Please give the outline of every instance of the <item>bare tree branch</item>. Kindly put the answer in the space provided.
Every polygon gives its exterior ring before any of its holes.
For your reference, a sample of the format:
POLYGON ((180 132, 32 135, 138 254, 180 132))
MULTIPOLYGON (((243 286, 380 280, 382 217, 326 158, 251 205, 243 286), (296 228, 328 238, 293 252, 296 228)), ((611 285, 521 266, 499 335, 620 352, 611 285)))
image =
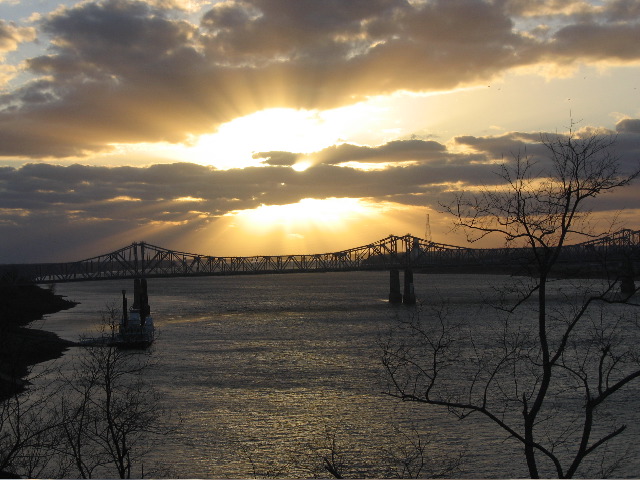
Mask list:
MULTIPOLYGON (((596 307, 630 306, 636 289, 624 295, 616 294, 617 278, 604 283, 603 287, 586 295, 574 295, 552 310, 550 281, 570 235, 589 236, 587 201, 615 189, 629 185, 640 173, 640 168, 624 173, 614 149, 616 137, 577 134, 573 120, 566 135, 542 136, 541 143, 547 148, 548 160, 534 160, 525 153, 515 155, 511 163, 504 162, 498 173, 500 185, 472 194, 462 193, 444 210, 453 215, 455 228, 464 230, 472 242, 490 235, 501 235, 507 247, 525 248, 534 267, 535 283, 521 292, 511 306, 499 306, 497 311, 507 316, 500 336, 488 338, 476 330, 464 348, 453 349, 462 339, 456 330, 444 325, 442 318, 430 329, 419 326, 403 329, 402 348, 393 343, 383 346, 383 362, 389 381, 388 395, 404 400, 442 407, 463 419, 474 413, 482 414, 523 446, 525 460, 531 477, 538 478, 543 472, 563 478, 575 476, 586 457, 623 432, 625 427, 617 427, 593 443, 590 438, 597 420, 596 407, 640 376, 640 360, 636 355, 614 354, 612 338, 605 338, 604 331, 589 332, 589 322, 596 307), (447 390, 447 378, 460 378, 460 368, 450 368, 450 361, 461 367, 465 360, 475 367, 465 375, 464 395, 447 390), (512 327, 508 319, 535 310, 535 323, 521 321, 512 327), (561 397, 578 403, 574 409, 558 406, 561 397), (545 468, 538 457, 546 459, 552 465, 553 473, 545 468), (570 301, 581 300, 573 312, 567 311, 570 301)), ((612 330, 620 329, 614 312, 612 320, 602 317, 612 330)))

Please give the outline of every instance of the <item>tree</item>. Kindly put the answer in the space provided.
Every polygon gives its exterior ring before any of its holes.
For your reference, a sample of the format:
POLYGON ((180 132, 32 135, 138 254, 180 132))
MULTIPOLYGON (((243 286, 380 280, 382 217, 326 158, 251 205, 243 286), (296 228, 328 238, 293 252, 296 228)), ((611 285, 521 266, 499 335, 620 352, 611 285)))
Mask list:
MULTIPOLYGON (((68 458, 71 466, 80 478, 91 478, 96 474, 105 477, 129 478, 133 475, 140 478, 144 476, 143 459, 153 443, 148 440, 150 435, 164 435, 168 430, 161 425, 166 418, 166 414, 152 388, 145 381, 144 375, 149 367, 147 351, 126 350, 110 345, 87 346, 77 358, 73 376, 64 380, 65 396, 61 399, 58 412, 62 440, 59 452, 68 458)), ((117 316, 116 309, 109 309, 106 320, 112 323, 117 316)))
MULTIPOLYGON (((75 350, 75 363, 70 376, 50 367, 40 371, 41 378, 36 386, 21 382, 20 377, 31 371, 17 361, 17 355, 21 350, 39 348, 47 353, 46 344, 40 343, 20 345, 14 337, 0 335, 0 346, 5 354, 0 356, 0 379, 7 385, 6 390, 0 389, 0 476, 15 476, 60 478, 67 476, 90 478, 94 476, 129 478, 133 475, 142 478, 144 474, 142 460, 150 448, 149 436, 166 434, 168 430, 163 424, 167 415, 152 387, 145 380, 144 376, 150 366, 148 352, 122 350, 99 341, 92 345, 75 350)), ((108 308, 103 317, 103 336, 106 328, 112 330, 119 315, 116 308, 108 308)))
POLYGON ((431 435, 420 433, 414 428, 409 431, 405 431, 395 425, 386 437, 391 441, 372 450, 373 456, 377 461, 369 463, 364 463, 357 452, 363 445, 346 445, 342 443, 339 432, 335 429, 327 429, 322 440, 318 444, 311 446, 311 455, 316 460, 308 462, 316 468, 310 471, 312 477, 316 478, 327 474, 332 478, 360 478, 364 477, 379 478, 449 478, 454 474, 459 472, 462 462, 462 455, 442 458, 433 454, 438 450, 431 445, 431 435))
POLYGON ((431 435, 412 428, 408 431, 392 424, 388 424, 389 430, 383 436, 386 441, 373 447, 360 440, 350 441, 346 431, 353 433, 353 425, 339 424, 325 427, 311 442, 295 445, 289 450, 282 450, 277 462, 265 462, 252 453, 247 444, 240 445, 240 450, 247 459, 252 468, 252 477, 265 478, 391 478, 449 478, 460 471, 464 455, 447 456, 441 454, 431 435))
POLYGON ((46 472, 56 471, 56 476, 60 470, 53 470, 57 459, 52 453, 52 448, 57 442, 57 423, 51 415, 49 406, 54 397, 53 393, 43 388, 36 389, 32 388, 23 393, 15 392, 11 397, 0 401, 0 477, 5 478, 19 478, 23 476, 30 478, 40 477, 46 472))
POLYGON ((53 373, 55 366, 32 368, 34 364, 57 358, 69 345, 52 334, 22 327, 46 314, 70 307, 74 304, 54 295, 52 289, 44 290, 32 284, 21 285, 20 279, 15 272, 8 271, 0 279, 0 477, 24 477, 33 478, 42 476, 46 473, 55 476, 61 474, 51 449, 57 442, 57 423, 50 411, 50 406, 58 394, 45 379, 53 373))
POLYGON ((620 332, 638 332, 638 321, 620 306, 629 305, 637 288, 621 295, 616 287, 619 279, 614 276, 565 293, 550 286, 568 241, 592 235, 587 201, 628 184, 639 174, 639 169, 625 173, 614 151, 615 138, 593 134, 582 136, 574 131, 573 121, 567 135, 543 136, 542 141, 549 155, 546 161, 535 161, 527 155, 516 155, 510 164, 504 164, 499 172, 500 186, 470 194, 462 193, 444 209, 455 217, 455 227, 464 230, 472 242, 491 234, 501 235, 513 252, 524 252, 530 277, 519 280, 517 296, 495 305, 497 313, 503 316, 502 328, 491 336, 483 336, 477 331, 468 334, 447 320, 446 308, 438 308, 425 320, 423 312, 403 323, 396 336, 383 345, 383 362, 389 382, 388 394, 401 399, 445 408, 460 418, 479 413, 522 446, 529 474, 534 478, 544 475, 571 478, 584 466, 585 460, 625 430, 625 425, 607 421, 605 403, 640 376, 640 362, 632 341, 622 341, 620 332))

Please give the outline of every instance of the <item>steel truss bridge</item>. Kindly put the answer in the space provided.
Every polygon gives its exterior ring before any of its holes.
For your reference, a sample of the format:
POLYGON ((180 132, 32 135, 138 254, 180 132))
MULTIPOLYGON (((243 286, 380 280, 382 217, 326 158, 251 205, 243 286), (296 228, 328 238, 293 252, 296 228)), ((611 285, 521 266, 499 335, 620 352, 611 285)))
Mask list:
MULTIPOLYGON (((112 252, 83 260, 65 263, 17 264, 0 266, 0 276, 9 274, 37 283, 57 283, 77 281, 115 279, 142 277, 172 277, 338 271, 371 270, 386 270, 398 268, 456 267, 465 266, 486 267, 527 263, 531 253, 528 248, 508 248, 474 249, 432 242, 408 234, 404 236, 390 236, 370 244, 333 253, 302 255, 231 257, 210 256, 176 251, 141 242, 137 242, 112 252)), ((640 239, 640 230, 623 229, 611 235, 603 236, 586 242, 562 247, 561 262, 577 264, 607 260, 619 263, 632 257, 637 262, 640 239)))

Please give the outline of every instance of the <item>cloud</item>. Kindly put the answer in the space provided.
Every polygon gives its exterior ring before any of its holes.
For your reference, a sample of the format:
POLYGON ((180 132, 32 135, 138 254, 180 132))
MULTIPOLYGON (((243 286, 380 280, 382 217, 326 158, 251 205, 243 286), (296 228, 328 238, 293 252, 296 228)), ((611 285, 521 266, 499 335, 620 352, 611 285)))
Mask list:
POLYGON ((21 27, 12 22, 8 22, 0 19, 0 55, 17 49, 20 43, 33 41, 36 37, 36 30, 31 27, 21 27))
MULTIPOLYGON (((18 49, 21 43, 33 41, 36 37, 36 30, 31 27, 21 27, 12 22, 8 22, 4 20, 0 19, 0 60, 5 60, 7 54, 18 49)), ((19 73, 19 67, 3 63, 0 67, 0 89, 4 86, 19 73)))
POLYGON ((532 155, 543 156, 546 151, 545 147, 541 142, 543 138, 541 133, 510 132, 499 136, 482 137, 468 136, 458 136, 454 140, 457 145, 466 147, 474 152, 486 155, 489 161, 512 158, 518 156, 532 155))
MULTIPOLYGON (((284 159, 264 167, 224 170, 188 163, 160 164, 143 167, 113 167, 76 165, 62 166, 42 163, 0 168, 0 203, 6 208, 45 211, 76 206, 111 215, 122 220, 135 217, 141 221, 149 216, 157 219, 169 203, 173 211, 184 214, 193 209, 193 203, 197 202, 198 210, 208 212, 212 218, 238 209, 253 208, 262 204, 279 204, 294 203, 305 197, 369 197, 380 200, 396 195, 414 195, 427 193, 434 185, 453 184, 472 186, 497 182, 495 159, 504 158, 508 162, 514 152, 524 152, 534 159, 543 159, 548 151, 541 142, 548 134, 529 134, 514 132, 500 136, 480 137, 457 137, 456 143, 472 149, 473 153, 454 153, 438 142, 418 140, 393 141, 376 147, 364 147, 346 144, 310 155, 323 161, 301 173, 290 168, 299 154, 286 152, 269 152, 270 157, 284 159), (383 162, 390 165, 381 170, 369 171, 339 166, 347 162, 383 162), (113 206, 114 199, 122 200, 122 211, 113 206), (129 205, 134 198, 136 206, 129 205)), ((617 154, 633 162, 640 145, 640 132, 632 130, 639 120, 627 118, 618 124, 617 154)))
POLYGON ((631 133, 640 134, 640 119, 632 119, 628 118, 622 120, 617 123, 616 128, 617 132, 622 133, 631 133))
POLYGON ((307 154, 284 152, 261 152, 254 154, 254 158, 265 159, 264 163, 271 165, 291 166, 303 158, 312 164, 338 165, 349 162, 370 163, 393 163, 414 161, 415 162, 441 162, 446 160, 449 156, 444 145, 434 141, 414 140, 400 140, 391 142, 375 147, 355 145, 346 143, 329 147, 318 152, 307 154))
POLYGON ((254 154, 252 158, 259 159, 263 159, 263 163, 273 166, 291 166, 295 164, 302 155, 297 153, 288 152, 282 151, 273 151, 269 152, 259 152, 254 154))
MULTIPOLYGON (((436 142, 419 140, 394 141, 373 148, 346 144, 318 152, 316 156, 322 162, 300 172, 290 168, 296 153, 272 152, 268 155, 273 164, 262 167, 222 170, 189 163, 160 164, 143 167, 112 167, 79 165, 64 166, 40 163, 0 168, 0 232, 6 245, 3 250, 18 257, 45 232, 49 241, 60 243, 59 252, 65 252, 91 243, 104 245, 110 238, 113 249, 122 246, 123 239, 130 242, 135 233, 149 227, 161 228, 155 235, 145 237, 147 241, 160 243, 178 232, 196 231, 226 214, 263 205, 281 205, 296 203, 305 198, 366 198, 373 202, 391 202, 440 210, 440 202, 447 203, 456 192, 481 186, 500 184, 495 159, 512 160, 511 152, 524 151, 535 161, 543 161, 548 155, 540 139, 556 134, 512 132, 504 135, 485 137, 458 137, 455 152, 436 142), (358 161, 388 163, 384 169, 368 171, 338 165, 358 161), (473 151, 459 153, 461 146, 473 151)), ((623 166, 629 170, 637 169, 640 150, 639 119, 625 119, 618 122, 616 148, 623 166)), ((635 190, 620 189, 592 206, 595 211, 640 208, 635 190)), ((5 257, 0 263, 12 260, 5 257)))
POLYGON ((222 56, 225 60, 241 64, 247 62, 254 64, 279 63, 284 58, 293 61, 312 61, 322 63, 354 55, 360 49, 365 49, 372 44, 365 25, 390 15, 407 6, 403 0, 354 0, 347 2, 339 0, 326 0, 322 2, 311 0, 257 0, 253 1, 227 1, 216 5, 202 18, 202 26, 210 33, 205 44, 210 48, 209 53, 216 58, 222 56))
MULTIPOLYGON (((262 109, 276 107, 323 109, 354 103, 372 95, 388 94, 400 90, 422 92, 447 89, 484 82, 515 67, 599 61, 626 63, 639 61, 637 2, 618 0, 597 8, 586 2, 537 1, 530 4, 516 1, 439 0, 412 3, 401 0, 295 0, 230 0, 214 3, 195 24, 183 1, 98 0, 85 2, 45 15, 37 26, 41 43, 51 39, 46 53, 25 60, 29 80, 0 95, 0 156, 69 157, 110 150, 112 143, 159 142, 186 142, 194 136, 214 131, 220 124, 262 109), (523 21, 544 16, 548 21, 541 37, 540 23, 523 21)), ((0 26, 0 50, 8 51, 35 36, 35 29, 2 22, 0 26)), ((4 67, 7 77, 18 73, 4 67)))
POLYGON ((166 12, 143 2, 114 0, 97 3, 86 2, 70 9, 62 9, 47 17, 42 23, 41 30, 55 39, 49 54, 31 58, 26 63, 36 78, 2 97, 0 154, 33 156, 74 156, 108 149, 111 142, 170 141, 175 142, 185 140, 187 133, 209 130, 214 123, 228 118, 216 118, 214 103, 209 110, 197 86, 198 76, 195 71, 203 62, 190 43, 196 28, 187 21, 168 19, 166 12), (187 85, 192 95, 183 95, 187 85))
POLYGON ((558 15, 582 18, 592 16, 597 12, 597 8, 593 4, 586 0, 508 0, 505 2, 507 10, 512 14, 528 17, 553 17, 558 15))
POLYGON ((549 52, 560 58, 564 57, 571 59, 576 58, 614 61, 618 60, 625 61, 637 61, 640 56, 640 44, 631 39, 640 37, 640 24, 620 25, 616 24, 606 25, 591 23, 571 25, 561 29, 555 36, 553 45, 549 48, 549 52))
POLYGON ((614 0, 607 3, 607 17, 612 21, 627 21, 632 18, 636 19, 640 18, 640 3, 636 0, 614 0))
POLYGON ((378 147, 358 146, 345 144, 328 148, 313 156, 321 162, 334 165, 346 162, 392 162, 415 161, 423 162, 442 161, 447 157, 445 146, 435 141, 413 140, 392 141, 378 147))
MULTIPOLYGON (((510 162, 518 157, 522 158, 526 157, 541 164, 549 161, 548 148, 544 145, 558 137, 565 137, 564 133, 539 132, 535 133, 510 132, 503 135, 484 137, 465 136, 455 137, 455 144, 463 146, 484 157, 489 161, 497 160, 510 162)), ((608 137, 614 141, 614 147, 612 151, 618 158, 623 171, 629 173, 640 168, 640 121, 636 119, 623 119, 617 123, 615 132, 610 130, 587 127, 574 131, 575 139, 587 138, 593 135, 600 135, 608 137)))

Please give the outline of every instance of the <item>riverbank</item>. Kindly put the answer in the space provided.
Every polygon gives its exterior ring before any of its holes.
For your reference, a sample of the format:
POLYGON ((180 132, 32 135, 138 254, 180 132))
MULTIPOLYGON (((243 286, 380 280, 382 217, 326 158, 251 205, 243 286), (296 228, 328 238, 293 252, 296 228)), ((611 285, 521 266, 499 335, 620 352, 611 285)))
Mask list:
POLYGON ((40 319, 45 315, 74 307, 77 303, 66 299, 50 290, 41 288, 36 285, 22 285, 0 284, 0 402, 21 390, 26 386, 24 379, 33 365, 60 357, 74 343, 60 338, 54 333, 27 327, 31 323, 40 319))

